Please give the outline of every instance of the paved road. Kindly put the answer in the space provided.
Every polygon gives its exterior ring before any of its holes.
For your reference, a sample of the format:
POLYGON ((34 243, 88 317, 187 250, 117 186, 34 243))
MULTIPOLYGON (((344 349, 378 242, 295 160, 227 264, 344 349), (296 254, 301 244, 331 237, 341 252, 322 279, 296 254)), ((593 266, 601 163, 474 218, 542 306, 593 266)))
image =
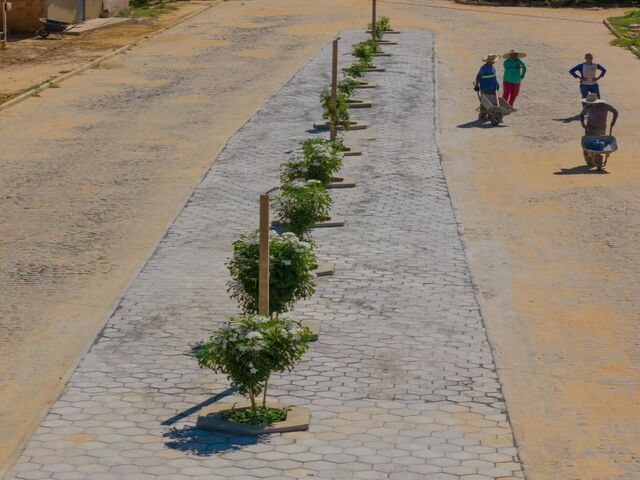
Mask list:
POLYGON ((2 113, 0 131, 0 285, 0 469, 46 408, 54 401, 78 356, 93 340, 115 300, 144 260, 226 141, 340 26, 331 17, 319 11, 304 12, 304 4, 289 9, 289 15, 281 15, 277 7, 243 8, 239 2, 225 2, 103 65, 2 113), (297 31, 291 27, 310 20, 321 23, 297 31))
MULTIPOLYGON (((296 316, 319 323, 320 337, 295 372, 275 378, 271 393, 281 401, 307 406, 312 412, 311 431, 278 435, 263 439, 208 434, 193 428, 198 405, 228 388, 224 377, 199 370, 189 349, 236 310, 224 291, 227 277, 224 264, 235 236, 256 227, 257 195, 278 183, 278 166, 319 116, 318 91, 326 84, 330 58, 329 44, 232 138, 129 291, 99 340, 80 364, 61 397, 34 436, 9 479, 180 479, 323 478, 477 480, 522 478, 506 410, 435 144, 433 35, 423 32, 401 34, 402 47, 390 59, 380 60, 389 71, 374 78, 381 86, 374 93, 375 108, 356 114, 372 126, 359 136, 368 153, 362 158, 349 158, 344 171, 356 177, 358 188, 334 192, 334 212, 346 216, 346 227, 316 232, 321 256, 337 262, 336 276, 321 281, 317 295, 294 312, 296 316)), ((348 46, 364 33, 343 34, 348 46)))
MULTIPOLYGON (((449 184, 466 230, 471 259, 485 302, 485 317, 504 384, 514 429, 530 480, 626 478, 638 477, 639 436, 637 331, 638 237, 637 185, 640 175, 634 152, 638 151, 639 97, 639 64, 628 51, 609 46, 610 37, 600 20, 619 11, 468 7, 442 0, 384 1, 377 4, 395 25, 433 31, 437 37, 440 141, 449 184), (610 68, 602 88, 622 113, 617 132, 624 148, 612 159, 611 175, 553 175, 580 164, 577 124, 569 120, 577 111, 575 83, 564 72, 582 57, 586 47, 610 68), (473 128, 475 97, 468 87, 482 54, 513 47, 527 49, 530 72, 519 101, 520 113, 509 117, 506 127, 495 130, 473 128)), ((370 18, 363 0, 256 0, 228 2, 93 72, 88 73, 2 114, 0 180, 5 197, 0 208, 0 334, 4 342, 0 349, 0 466, 47 405, 52 402, 79 353, 92 341, 111 306, 230 135, 332 35, 342 29, 362 26, 370 18)))
MULTIPOLYGON (((440 63, 440 140, 448 181, 464 226, 474 271, 485 300, 485 311, 490 337, 494 345, 516 436, 521 444, 528 479, 534 480, 563 479, 599 480, 640 478, 640 366, 638 329, 640 269, 640 226, 639 165, 640 85, 628 79, 640 77, 640 63, 628 51, 608 45, 611 37, 595 12, 558 11, 554 20, 551 12, 508 9, 503 14, 456 12, 455 27, 438 37, 440 63), (585 174, 579 142, 582 131, 575 117, 580 108, 577 82, 566 72, 583 57, 587 48, 609 69, 601 84, 603 96, 621 111, 615 131, 623 148, 610 158, 609 175, 585 174), (475 128, 476 99, 468 84, 479 62, 479 53, 499 50, 525 49, 529 70, 516 105, 518 112, 507 117, 501 129, 475 128), (509 28, 493 29, 497 22, 504 22, 509 28)), ((436 8, 429 13, 433 22, 441 24, 452 15, 436 8)))

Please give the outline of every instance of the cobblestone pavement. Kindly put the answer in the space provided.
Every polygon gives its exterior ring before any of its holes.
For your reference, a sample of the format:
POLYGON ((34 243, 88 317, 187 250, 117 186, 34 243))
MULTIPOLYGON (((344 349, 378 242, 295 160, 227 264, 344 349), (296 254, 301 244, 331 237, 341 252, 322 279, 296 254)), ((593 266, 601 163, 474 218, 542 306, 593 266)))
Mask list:
MULTIPOLYGON (((321 279, 317 295, 297 308, 294 315, 320 324, 320 337, 294 372, 274 379, 271 394, 285 403, 305 405, 313 413, 310 431, 256 438, 210 434, 192 428, 200 406, 231 394, 223 377, 199 369, 190 352, 193 345, 237 310, 224 291, 227 275, 224 263, 236 235, 256 227, 258 194, 277 184, 279 164, 319 117, 318 93, 328 80, 330 48, 325 48, 233 137, 132 286, 95 345, 82 361, 8 477, 12 479, 103 480, 186 479, 317 478, 478 480, 523 478, 517 452, 438 156, 434 130, 433 36, 424 32, 404 32, 397 47, 387 47, 395 56, 378 61, 388 72, 370 75, 381 87, 362 95, 375 101, 374 108, 353 113, 371 125, 367 131, 347 133, 348 140, 361 143, 367 155, 347 158, 344 173, 356 177, 358 188, 333 192, 336 213, 346 217, 346 227, 316 232, 321 257, 336 262, 336 276, 321 279)), ((365 34, 350 32, 342 36, 343 48, 365 34)))

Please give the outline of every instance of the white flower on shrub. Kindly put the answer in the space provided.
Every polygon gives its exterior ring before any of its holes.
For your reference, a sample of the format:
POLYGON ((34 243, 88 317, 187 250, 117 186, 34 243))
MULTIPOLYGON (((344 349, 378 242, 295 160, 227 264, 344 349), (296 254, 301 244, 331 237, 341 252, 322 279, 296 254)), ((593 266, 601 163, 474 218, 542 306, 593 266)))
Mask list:
POLYGON ((290 182, 288 185, 289 188, 297 189, 304 188, 307 184, 305 180, 301 178, 299 178, 290 182))
POLYGON ((261 333, 256 331, 251 331, 247 333, 245 337, 248 339, 254 339, 254 338, 258 339, 262 339, 263 337, 261 333))

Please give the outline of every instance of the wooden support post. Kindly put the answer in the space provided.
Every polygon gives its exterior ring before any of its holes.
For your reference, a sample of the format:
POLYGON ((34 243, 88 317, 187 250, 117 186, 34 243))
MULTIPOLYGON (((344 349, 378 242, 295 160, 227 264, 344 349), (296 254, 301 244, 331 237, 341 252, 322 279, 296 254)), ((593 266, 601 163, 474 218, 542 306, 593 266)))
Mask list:
POLYGON ((268 317, 270 316, 269 301, 269 254, 269 194, 262 194, 260 196, 259 243, 259 295, 258 314, 268 317))
POLYGON ((333 42, 332 72, 331 95, 331 101, 334 109, 334 113, 330 120, 330 140, 333 141, 336 139, 337 133, 337 119, 335 114, 335 110, 337 103, 337 83, 338 61, 338 39, 334 39, 333 42))
POLYGON ((372 38, 375 42, 376 38, 376 24, 377 20, 376 7, 376 0, 372 0, 372 23, 371 30, 372 38))
POLYGON ((7 17, 8 7, 7 0, 1 0, 2 18, 2 28, 3 36, 0 42, 0 49, 4 50, 6 47, 8 35, 7 28, 7 17))

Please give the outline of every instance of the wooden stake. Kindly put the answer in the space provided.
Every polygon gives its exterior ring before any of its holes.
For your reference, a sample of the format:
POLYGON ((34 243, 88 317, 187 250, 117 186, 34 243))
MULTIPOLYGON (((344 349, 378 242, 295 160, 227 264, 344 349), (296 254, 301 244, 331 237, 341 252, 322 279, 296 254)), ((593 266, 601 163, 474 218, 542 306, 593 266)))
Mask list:
POLYGON ((2 18, 2 27, 3 37, 0 43, 0 49, 4 50, 6 47, 8 35, 7 28, 7 10, 8 12, 7 0, 1 0, 2 18))
POLYGON ((376 0, 372 0, 372 24, 371 30, 372 38, 375 42, 376 38, 376 23, 377 19, 376 10, 376 0))
POLYGON ((334 113, 330 121, 330 140, 333 141, 336 139, 337 133, 337 120, 335 110, 337 103, 337 83, 338 61, 338 39, 334 39, 333 42, 332 72, 331 95, 331 101, 334 108, 334 113))
POLYGON ((270 316, 269 301, 269 248, 269 194, 262 194, 260 197, 260 214, 259 224, 260 234, 259 239, 260 243, 259 248, 259 295, 258 314, 268 317, 270 316))

